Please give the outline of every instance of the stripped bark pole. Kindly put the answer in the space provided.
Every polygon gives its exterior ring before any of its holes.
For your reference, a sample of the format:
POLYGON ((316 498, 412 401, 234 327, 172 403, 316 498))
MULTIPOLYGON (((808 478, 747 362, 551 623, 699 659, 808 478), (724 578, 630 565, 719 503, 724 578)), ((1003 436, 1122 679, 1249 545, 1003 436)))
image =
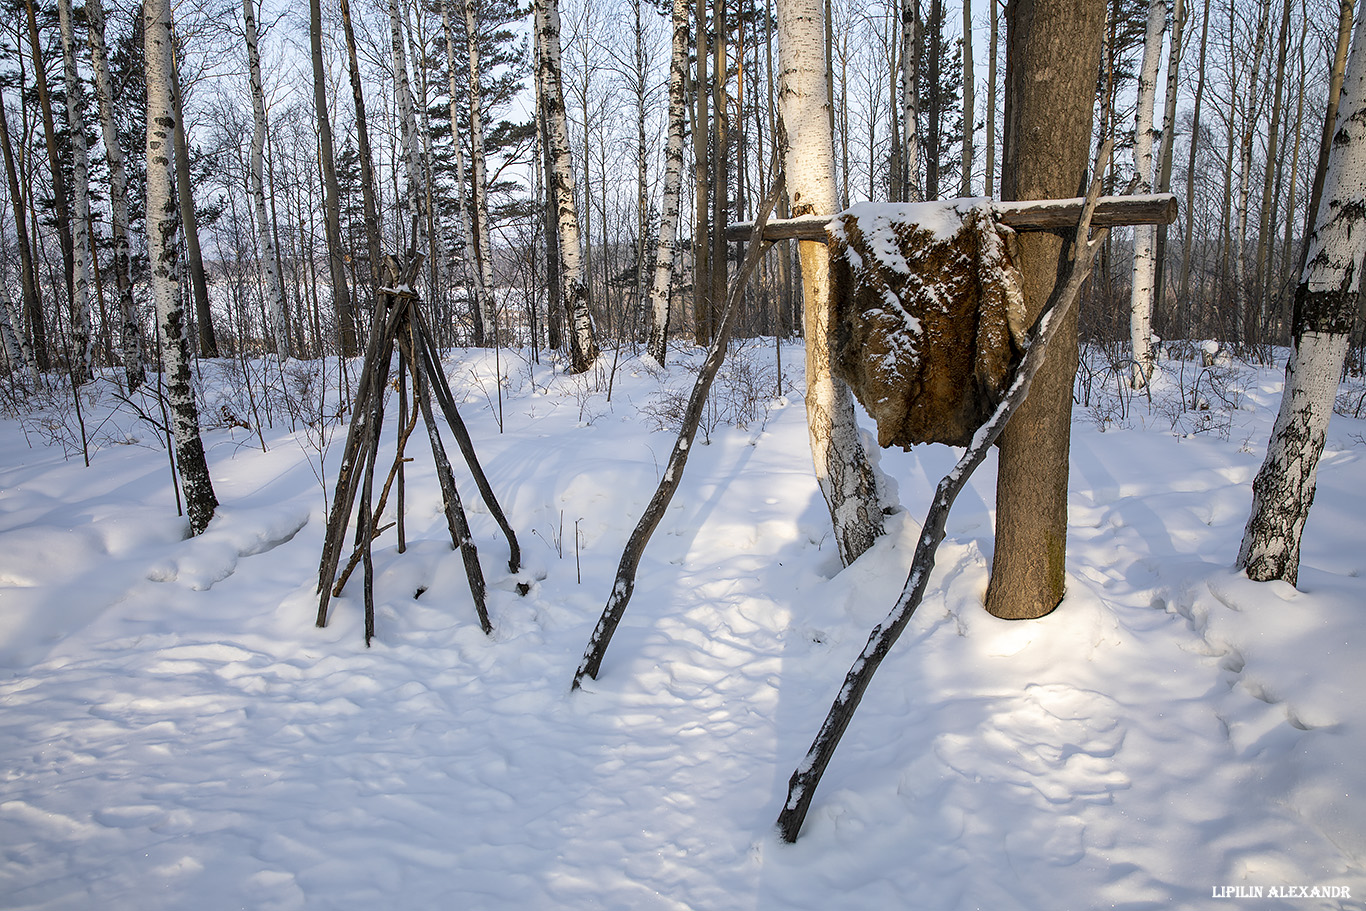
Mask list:
MULTIPOLYGON (((1100 184, 1096 183, 1077 223, 1076 240, 1065 280, 1059 282, 1030 334, 1028 346, 1010 388, 992 416, 978 430, 973 441, 953 469, 940 482, 922 528, 907 581, 896 604, 886 619, 873 630, 865 647, 845 677, 844 683, 807 755, 790 777, 787 799, 777 821, 780 837, 788 843, 796 841, 818 785, 874 674, 922 602, 939 544, 944 538, 948 514, 956 498, 1028 394, 1032 380, 1042 363, 1049 344, 1065 321, 1066 312, 1075 306, 1096 254, 1104 242, 1108 229, 1100 229, 1094 237, 1090 237, 1091 216, 1100 184)), ((1108 139, 1098 160, 1108 159, 1108 139)))
POLYGON ((732 327, 749 278, 769 244, 761 242, 763 227, 782 189, 780 178, 769 191, 752 230, 748 252, 740 271, 732 280, 726 305, 717 334, 699 371, 666 469, 656 491, 623 550, 612 591, 572 682, 571 690, 579 690, 584 676, 597 679, 603 656, 633 594, 636 573, 645 548, 668 507, 681 481, 711 385, 724 359, 732 327))

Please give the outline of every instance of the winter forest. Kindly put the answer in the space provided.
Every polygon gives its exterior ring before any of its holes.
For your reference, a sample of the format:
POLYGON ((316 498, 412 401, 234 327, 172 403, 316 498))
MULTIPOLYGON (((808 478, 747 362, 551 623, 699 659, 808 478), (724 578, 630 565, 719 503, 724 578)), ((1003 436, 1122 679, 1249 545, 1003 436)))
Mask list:
POLYGON ((7 0, 0 60, 0 909, 476 908, 728 909, 1366 907, 1366 674, 1352 647, 1366 632, 1366 320, 1359 319, 1366 240, 1366 5, 1347 0, 514 0, 141 0, 7 0))

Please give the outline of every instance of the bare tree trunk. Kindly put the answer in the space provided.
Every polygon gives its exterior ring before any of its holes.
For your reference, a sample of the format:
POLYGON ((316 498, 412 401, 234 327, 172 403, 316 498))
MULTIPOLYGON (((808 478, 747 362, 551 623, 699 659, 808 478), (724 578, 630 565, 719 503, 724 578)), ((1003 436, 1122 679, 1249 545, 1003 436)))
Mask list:
POLYGON ((1237 562, 1254 581, 1283 580, 1296 585, 1303 528, 1315 493, 1317 464, 1323 448, 1342 369, 1356 321, 1361 264, 1366 253, 1366 214, 1362 206, 1362 176, 1366 171, 1366 19, 1359 19, 1345 78, 1323 186, 1324 200, 1312 235, 1306 240, 1309 250, 1296 294, 1292 352, 1287 367, 1281 406, 1269 442, 1267 456, 1253 484, 1253 503, 1237 562))
POLYGON ((341 353, 345 356, 354 356, 359 353, 356 320, 346 276, 345 257, 341 236, 339 203, 340 193, 336 172, 330 117, 328 108, 322 51, 321 0, 309 0, 310 53, 312 66, 314 104, 318 127, 319 151, 324 197, 323 201, 325 234, 334 311, 337 319, 341 353))
POLYGON ((1267 274, 1275 236, 1271 218, 1273 200, 1279 190, 1274 175, 1279 174, 1281 120, 1289 30, 1293 0, 1284 0, 1276 51, 1275 72, 1270 124, 1268 128, 1266 162, 1264 170, 1257 245, 1253 274, 1253 292, 1258 303, 1259 323, 1258 338, 1267 324, 1269 309, 1267 274))
POLYGON ((348 54, 348 69, 354 104, 359 164, 372 296, 376 295, 380 286, 381 252, 381 232, 376 194, 377 190, 367 123, 367 119, 353 27, 351 19, 349 0, 339 0, 343 28, 348 54))
POLYGON ((496 313, 490 245, 490 233, 481 92, 480 87, 481 70, 478 43, 478 27, 473 6, 470 0, 461 0, 466 28, 469 71, 469 106, 472 178, 474 205, 472 225, 480 291, 480 300, 483 308, 482 319, 486 332, 495 334, 492 339, 485 338, 496 346, 496 313))
POLYGON ((454 48, 454 32, 450 24, 449 3, 442 2, 441 9, 443 31, 446 47, 448 71, 449 115, 457 183, 457 213, 462 235, 463 259, 467 269, 467 276, 474 303, 471 309, 474 345, 482 348, 486 343, 485 308, 483 282, 475 273, 478 267, 470 262, 476 251, 473 225, 474 217, 467 207, 467 179, 459 127, 457 69, 454 48))
POLYGON ((694 341, 700 345, 708 344, 711 338, 710 316, 711 312, 710 297, 711 288, 707 278, 710 274, 710 222, 708 205, 711 182, 709 144, 711 133, 707 69, 708 47, 708 32, 705 2, 695 1, 696 74, 691 88, 695 99, 693 129, 694 173, 694 224, 692 273, 693 279, 694 341))
POLYGON ((78 384, 87 382, 93 375, 92 323, 90 297, 91 257, 88 153, 83 123, 81 119, 82 91, 77 69, 77 48, 70 0, 57 0, 62 48, 68 134, 72 152, 72 204, 75 209, 72 230, 72 287, 73 303, 71 321, 74 360, 71 366, 73 380, 78 384))
MULTIPOLYGON (((1306 239, 1317 222, 1317 211, 1321 200, 1332 139, 1334 132, 1353 26, 1353 0, 1340 0, 1338 30, 1338 37, 1331 70, 1326 113, 1320 146, 1306 215, 1305 232, 1306 239)), ((1307 242, 1301 249, 1300 270, 1304 268, 1308 246, 1307 242)))
POLYGON ((919 127, 918 123, 919 103, 918 91, 919 43, 919 32, 920 24, 914 0, 900 0, 901 42, 900 102, 905 150, 902 163, 903 198, 907 201, 916 201, 922 198, 919 183, 919 127))
POLYGON ((171 72, 175 118, 174 132, 176 193, 179 205, 195 309, 199 351, 202 357, 218 357, 219 353, 212 318, 200 243, 189 162, 188 144, 184 130, 183 98, 177 69, 174 65, 171 72))
MULTIPOLYGON (((45 145, 49 167, 59 242, 64 269, 65 302, 69 314, 73 298, 74 265, 73 244, 65 176, 58 154, 58 143, 35 9, 35 0, 25 0, 29 40, 34 71, 34 87, 37 93, 44 131, 45 145)), ((37 278, 35 265, 35 283, 37 278)))
MULTIPOLYGON (((884 529, 874 472, 866 454, 855 417, 852 395, 846 384, 832 376, 830 362, 831 303, 830 296, 830 253, 827 244, 817 241, 802 241, 799 245, 803 276, 806 348, 806 401, 809 435, 816 475, 830 512, 840 559, 847 566, 868 549, 884 529)), ((833 146, 821 0, 780 0, 777 11, 781 76, 779 98, 786 141, 785 170, 794 215, 833 214, 835 207, 833 146)))
POLYGON ((22 192, 19 184, 12 141, 5 111, 3 95, 0 95, 0 134, 9 193, 13 210, 20 258, 24 313, 29 324, 29 333, 23 333, 20 324, 14 328, 28 339, 31 335, 31 348, 36 371, 40 373, 49 367, 41 292, 37 278, 22 192))
POLYGON ((1248 288, 1246 244, 1252 175, 1252 154, 1261 107, 1260 73, 1269 19, 1270 0, 1261 0, 1258 10, 1249 81, 1247 85, 1247 100, 1244 108, 1239 141, 1239 182, 1235 213, 1236 227, 1233 239, 1233 270, 1235 313, 1235 334, 1240 345, 1250 341, 1247 322, 1248 310, 1248 288))
MULTIPOLYGON (((1167 7, 1166 0, 1150 0, 1142 63, 1139 76, 1134 147, 1135 194, 1152 193, 1153 155, 1153 125, 1157 75, 1160 62, 1167 7)), ((1152 326, 1153 287, 1156 269, 1155 245, 1156 231, 1154 226, 1139 225, 1134 227, 1134 249, 1131 294, 1130 328, 1133 363, 1130 384, 1135 389, 1143 389, 1149 381, 1154 362, 1151 340, 1152 326)))
POLYGON ((1181 265, 1181 280, 1178 293, 1178 299, 1182 306, 1186 306, 1192 265, 1191 261, 1194 227, 1195 170, 1200 139, 1200 124, 1203 98, 1206 81, 1206 62, 1210 0, 1204 0, 1195 97, 1193 107, 1191 135, 1187 169, 1187 182, 1184 213, 1185 223, 1181 265))
POLYGON ((681 206, 681 186, 684 141, 686 128, 686 97, 685 93, 689 43, 688 0, 674 0, 672 24, 673 28, 669 88, 669 125, 666 149, 662 212, 656 249, 654 276, 650 290, 650 311, 652 315, 647 351, 661 366, 665 363, 670 315, 669 306, 673 259, 681 206))
POLYGON ((963 74, 962 99, 963 123, 962 152, 962 177, 959 195, 963 197, 971 197, 971 176, 973 157, 975 108, 972 44, 972 27, 971 0, 963 0, 963 23, 962 52, 963 74))
POLYGON ((569 323, 570 373, 583 373, 591 368, 599 353, 581 259, 581 247, 577 209, 574 197, 574 179, 563 94, 558 0, 536 0, 534 7, 536 35, 540 47, 539 78, 549 134, 550 164, 558 217, 559 252, 563 275, 563 294, 561 303, 569 323))
POLYGON ((288 331, 286 321, 283 285, 277 262, 277 253, 271 221, 267 213, 264 177, 264 153, 266 122, 265 103, 260 64, 256 21, 253 0, 243 0, 244 31, 248 60, 248 70, 253 108, 253 135, 250 156, 250 178, 255 218, 265 271, 267 306, 276 353, 283 360, 289 357, 288 331))
MULTIPOLYGON (((1163 120, 1158 156, 1157 170, 1158 174, 1156 189, 1159 193, 1170 193, 1176 110, 1178 99, 1178 78, 1183 50, 1184 29, 1187 16, 1186 0, 1174 0, 1172 19, 1172 35, 1169 46, 1163 120)), ((1160 310, 1166 307, 1166 256, 1168 225, 1163 224, 1157 227, 1155 253, 1156 269, 1154 298, 1156 307, 1160 310)))
POLYGON ((926 75, 929 83, 926 140, 926 168, 925 199, 934 200, 940 197, 939 155, 944 141, 941 132, 942 104, 940 78, 940 69, 943 52, 943 23, 942 0, 930 0, 929 30, 928 71, 926 75))
POLYGON ((109 179, 112 239, 113 243, 112 262, 119 302, 120 328, 120 345, 129 391, 141 385, 145 378, 143 359, 142 330, 133 293, 128 225, 128 184, 123 150, 116 130, 112 86, 105 35, 105 14, 101 0, 86 0, 85 6, 91 52, 109 179))
POLYGON ((992 198, 995 194, 996 147, 997 77, 998 27, 998 0, 987 0, 990 10, 990 29, 988 67, 988 87, 986 121, 986 156, 985 195, 992 198))
POLYGON ((205 458, 191 382, 189 350, 179 292, 180 267, 176 235, 181 223, 175 198, 173 168, 175 110, 170 1, 166 0, 144 0, 143 17, 147 106, 147 210, 149 254, 162 357, 171 409, 171 428, 175 442, 176 458, 192 534, 204 532, 218 506, 205 458))
MULTIPOLYGON (((1105 5, 1083 0, 1013 0, 1007 8, 1007 49, 1002 199, 1057 199, 1072 196, 1083 183, 1088 163, 1096 79, 1105 20, 1105 5), (1045 82, 1034 77, 1045 70, 1053 77, 1045 82)), ((1051 613, 1064 595, 1069 451, 1073 381, 1078 363, 1076 311, 1061 325, 1059 343, 1035 378, 1030 395, 1001 436, 998 463, 996 545, 985 607, 994 616, 1011 619, 1035 618, 1051 613)), ((1031 323, 1054 290, 1064 253, 1062 239, 1040 234, 1020 237, 1022 270, 1027 315, 1031 323)))
POLYGON ((427 246, 424 186, 418 141, 418 127, 408 75, 403 26, 397 0, 389 0, 388 5, 396 99, 400 121, 400 148, 406 178, 404 198, 405 218, 412 229, 411 243, 415 251, 425 251, 427 246))

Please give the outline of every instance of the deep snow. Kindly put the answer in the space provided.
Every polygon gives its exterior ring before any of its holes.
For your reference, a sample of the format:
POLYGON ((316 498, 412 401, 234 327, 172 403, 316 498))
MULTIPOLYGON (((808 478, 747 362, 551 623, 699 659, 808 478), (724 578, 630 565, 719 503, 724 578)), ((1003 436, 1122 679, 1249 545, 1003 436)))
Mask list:
MULTIPOLYGON (((498 530, 457 465, 490 590, 491 638, 479 633, 459 556, 450 549, 429 452, 410 444, 406 554, 389 533, 376 544, 377 641, 363 647, 358 573, 319 631, 313 594, 326 508, 317 432, 275 410, 263 434, 222 425, 223 409, 258 424, 220 364, 206 369, 209 462, 222 507, 206 534, 186 540, 155 433, 99 386, 84 410, 100 444, 87 470, 33 414, 0 425, 0 907, 19 909, 724 909, 1361 908, 1366 897, 1366 673, 1356 650, 1366 638, 1366 423, 1334 416, 1305 541, 1300 587, 1251 583, 1231 569, 1280 390, 1279 370, 1234 367, 1234 392, 1208 412, 1179 414, 1171 405, 1199 368, 1172 364, 1145 400, 1075 410, 1067 599, 1048 619, 1011 623, 981 609, 993 543, 994 459, 984 465, 956 504, 924 604, 880 672, 829 768, 797 845, 780 844, 772 828, 789 778, 871 628, 894 605, 932 488, 957 454, 938 446, 880 453, 903 507, 874 551, 841 573, 807 450, 798 348, 784 347, 784 395, 778 395, 770 341, 743 351, 693 452, 681 489, 643 559, 634 597, 596 681, 571 696, 569 682, 611 585, 621 548, 656 484, 674 435, 661 429, 701 355, 688 351, 665 374, 624 356, 607 401, 609 354, 596 375, 576 379, 503 350, 503 433, 496 416, 494 352, 452 351, 445 364, 486 471, 520 538, 532 591, 519 598, 498 530), (1332 887, 1339 898, 1269 897, 1271 886, 1332 887), (758 409, 742 430, 726 422, 747 399, 758 409)), ((345 431, 332 429, 324 476, 330 493, 345 431)), ((308 364, 296 364, 288 383, 306 394, 308 364)))

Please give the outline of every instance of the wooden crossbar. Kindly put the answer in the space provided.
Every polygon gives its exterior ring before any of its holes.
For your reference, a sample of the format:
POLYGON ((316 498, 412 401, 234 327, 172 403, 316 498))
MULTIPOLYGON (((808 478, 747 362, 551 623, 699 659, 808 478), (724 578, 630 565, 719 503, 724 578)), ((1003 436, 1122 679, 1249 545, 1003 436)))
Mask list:
MULTIPOLYGON (((992 201, 999 222, 1019 231, 1056 231, 1074 228, 1086 199, 1079 197, 1070 199, 1019 201, 992 201)), ((1173 193, 1100 197, 1092 223, 1096 227, 1110 227, 1141 224, 1166 225, 1174 222, 1177 215, 1177 201, 1173 193)), ((789 239, 808 240, 827 240, 826 226, 836 215, 820 215, 768 221, 762 239, 769 241, 789 239)), ((727 241, 737 242, 747 240, 753 227, 753 222, 736 222, 728 225, 725 233, 727 241)))

